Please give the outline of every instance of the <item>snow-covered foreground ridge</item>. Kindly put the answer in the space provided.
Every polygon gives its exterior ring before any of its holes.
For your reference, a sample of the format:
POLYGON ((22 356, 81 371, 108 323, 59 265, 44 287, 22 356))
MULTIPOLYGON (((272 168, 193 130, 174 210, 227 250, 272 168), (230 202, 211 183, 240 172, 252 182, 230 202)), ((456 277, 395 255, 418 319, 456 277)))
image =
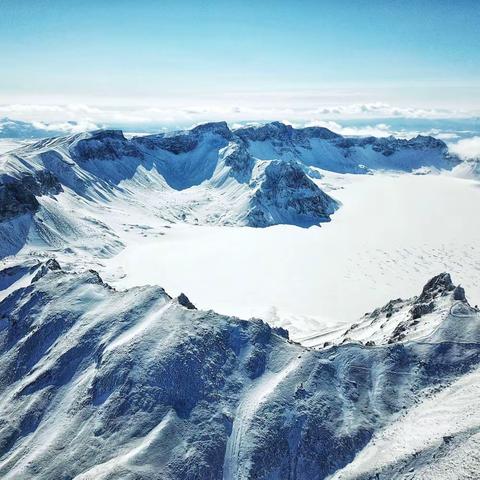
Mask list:
POLYGON ((459 164, 459 159, 449 154, 446 144, 432 137, 421 136, 408 140, 390 138, 346 138, 320 127, 296 129, 278 122, 256 127, 247 127, 231 130, 224 122, 201 125, 190 130, 127 139, 121 131, 105 130, 48 139, 0 155, 0 256, 17 253, 26 244, 75 247, 75 243, 89 236, 89 250, 100 256, 109 256, 121 249, 122 243, 109 221, 127 211, 166 222, 185 222, 195 224, 266 226, 277 224, 290 224, 306 227, 328 221, 340 203, 323 191, 316 180, 321 176, 320 169, 343 173, 367 173, 377 169, 411 171, 421 168, 450 169, 459 164))
POLYGON ((140 287, 118 292, 109 286, 94 271, 66 272, 55 261, 22 263, 0 272, 1 287, 10 293, 0 304, 0 477, 7 479, 50 479, 55 478, 96 479, 241 479, 412 478, 412 471, 419 470, 425 479, 479 478, 478 450, 480 427, 477 402, 480 349, 480 313, 469 305, 461 287, 455 287, 446 273, 429 280, 420 295, 410 300, 394 301, 363 319, 350 335, 354 340, 339 339, 337 344, 314 350, 289 341, 285 330, 276 330, 259 320, 246 321, 195 309, 184 295, 173 299, 160 287, 140 287), (416 432, 411 443, 402 442, 392 432, 410 432, 416 420, 431 430, 416 432), (389 451, 388 442, 396 441, 395 450, 389 451))

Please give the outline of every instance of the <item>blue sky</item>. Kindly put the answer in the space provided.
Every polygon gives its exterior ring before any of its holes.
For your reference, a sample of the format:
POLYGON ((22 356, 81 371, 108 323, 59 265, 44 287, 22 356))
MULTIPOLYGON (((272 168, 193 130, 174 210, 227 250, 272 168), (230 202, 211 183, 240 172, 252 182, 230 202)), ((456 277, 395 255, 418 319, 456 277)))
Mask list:
POLYGON ((146 105, 167 108, 211 108, 221 114, 222 109, 262 108, 273 113, 281 106, 292 109, 377 102, 404 108, 478 110, 480 106, 480 9, 478 1, 385 1, 266 1, 40 0, 0 0, 0 86, 1 104, 78 104, 120 106, 146 105))

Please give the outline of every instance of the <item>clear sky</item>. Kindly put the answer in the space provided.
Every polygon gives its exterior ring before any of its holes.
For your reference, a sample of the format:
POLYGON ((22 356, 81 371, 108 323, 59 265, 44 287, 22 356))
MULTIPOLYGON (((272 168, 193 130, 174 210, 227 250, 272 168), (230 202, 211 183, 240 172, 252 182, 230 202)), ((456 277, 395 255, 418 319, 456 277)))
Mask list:
POLYGON ((57 104, 78 103, 93 105, 154 105, 171 108, 193 106, 204 108, 277 108, 279 104, 291 108, 381 102, 406 108, 480 109, 480 4, 478 0, 329 1, 291 0, 196 1, 142 0, 0 0, 0 104, 25 103, 57 104))

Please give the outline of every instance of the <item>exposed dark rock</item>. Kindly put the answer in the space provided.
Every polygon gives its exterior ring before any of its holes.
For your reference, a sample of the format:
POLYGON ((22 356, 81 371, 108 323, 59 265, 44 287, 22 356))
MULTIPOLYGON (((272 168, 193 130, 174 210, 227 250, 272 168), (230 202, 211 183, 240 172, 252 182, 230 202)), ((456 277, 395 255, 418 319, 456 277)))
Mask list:
POLYGON ((215 123, 208 123, 197 126, 190 130, 186 131, 173 132, 165 134, 148 135, 140 137, 136 137, 132 140, 134 144, 145 147, 151 150, 156 149, 162 149, 177 155, 183 153, 187 153, 193 151, 199 144, 203 137, 207 134, 215 134, 226 140, 232 139, 232 133, 225 122, 219 122, 215 123))
POLYGON ((80 163, 92 160, 116 160, 123 157, 141 157, 142 155, 134 143, 125 138, 122 131, 118 130, 99 130, 91 133, 88 138, 82 138, 73 142, 70 148, 70 152, 72 157, 75 161, 80 163))
POLYGON ((39 171, 32 174, 25 174, 19 177, 4 175, 0 180, 0 221, 12 218, 27 213, 35 213, 39 207, 37 196, 48 195, 55 195, 63 191, 63 189, 57 178, 50 171, 39 171))
POLYGON ((51 271, 57 271, 61 270, 61 267, 57 260, 52 258, 43 263, 40 268, 32 279, 32 283, 37 281, 51 271))
POLYGON ((244 145, 240 143, 230 144, 227 149, 223 158, 225 165, 231 167, 230 173, 238 182, 247 182, 251 177, 252 170, 254 166, 254 160, 244 145))
POLYGON ((288 144, 294 143, 304 145, 307 140, 312 138, 323 139, 335 139, 341 136, 323 127, 309 127, 301 129, 296 129, 289 125, 284 124, 280 122, 272 122, 261 126, 243 127, 235 130, 234 134, 246 141, 260 141, 271 140, 282 141, 288 144))
POLYGON ((209 133, 217 134, 223 137, 229 141, 233 135, 226 122, 222 121, 223 122, 212 122, 199 125, 190 130, 190 132, 196 135, 203 135, 209 133))
POLYGON ((195 306, 184 293, 180 293, 180 294, 177 298, 178 303, 188 309, 192 310, 196 310, 196 308, 195 306))
POLYGON ((278 223, 291 223, 306 227, 330 220, 330 216, 338 208, 338 203, 323 191, 309 178, 298 164, 291 162, 272 161, 265 169, 264 175, 251 202, 252 208, 247 216, 248 224, 252 226, 263 227, 278 223))
POLYGON ((156 149, 162 149, 177 155, 183 153, 187 153, 192 151, 198 146, 198 138, 186 133, 179 133, 176 135, 169 135, 161 134, 149 136, 139 137, 133 139, 134 142, 151 150, 156 149))
POLYGON ((424 303, 436 298, 440 296, 443 296, 451 292, 455 289, 455 285, 452 283, 451 276, 447 273, 444 272, 430 279, 424 287, 421 294, 418 299, 416 303, 424 303))
POLYGON ((462 301, 464 302, 466 301, 466 297, 464 288, 459 285, 457 286, 456 286, 453 292, 453 296, 454 300, 462 301))
POLYGON ((271 330, 276 334, 288 340, 289 338, 289 333, 287 329, 280 327, 271 328, 273 329, 271 330))
POLYGON ((434 301, 427 303, 417 303, 412 307, 410 311, 411 313, 412 319, 417 319, 421 317, 426 314, 431 313, 434 309, 434 301))

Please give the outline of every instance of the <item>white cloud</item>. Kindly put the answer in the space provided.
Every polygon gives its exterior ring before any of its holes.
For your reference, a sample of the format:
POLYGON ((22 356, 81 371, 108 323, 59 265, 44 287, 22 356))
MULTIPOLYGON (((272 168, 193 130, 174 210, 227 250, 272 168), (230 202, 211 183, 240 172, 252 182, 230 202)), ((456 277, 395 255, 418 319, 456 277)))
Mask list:
POLYGON ((387 137, 391 135, 398 135, 399 132, 392 131, 389 125, 382 123, 374 125, 369 125, 360 127, 350 126, 344 126, 334 121, 328 121, 316 120, 316 121, 305 122, 305 126, 319 126, 327 128, 336 133, 346 136, 366 136, 387 137))
POLYGON ((78 122, 65 122, 47 123, 35 121, 31 123, 34 127, 40 130, 44 130, 47 132, 63 132, 67 134, 72 133, 78 133, 90 130, 94 130, 100 128, 97 124, 87 120, 81 120, 78 122))
POLYGON ((409 108, 393 106, 389 104, 380 102, 366 103, 342 105, 323 107, 311 111, 311 113, 322 117, 326 116, 344 118, 393 118, 397 117, 410 118, 428 118, 432 119, 439 118, 458 118, 473 115, 472 113, 462 111, 439 109, 409 108))
MULTIPOLYGON (((195 104, 184 103, 177 106, 173 103, 161 105, 155 104, 140 106, 96 106, 79 103, 47 105, 35 104, 17 104, 0 105, 0 116, 30 122, 39 129, 47 132, 73 133, 105 127, 120 128, 128 132, 153 132, 186 128, 210 121, 226 121, 233 127, 276 120, 298 127, 319 125, 346 136, 366 136, 411 138, 419 134, 430 135, 451 142, 461 137, 465 137, 468 132, 456 132, 462 122, 467 119, 471 123, 475 117, 466 117, 463 112, 453 111, 397 107, 381 102, 319 106, 313 101, 310 105, 292 107, 286 98, 284 107, 272 102, 267 102, 262 106, 253 106, 243 103, 239 104, 220 105, 208 102, 195 104), (436 124, 445 125, 444 128, 428 129, 429 119, 437 120, 436 124)), ((458 141, 458 149, 469 149, 468 142, 465 147, 458 141)))
MULTIPOLYGON (((155 123, 159 125, 184 124, 191 124, 208 121, 225 120, 229 122, 262 121, 285 119, 294 124, 324 121, 332 121, 336 122, 347 119, 365 119, 394 118, 425 119, 458 118, 468 117, 466 112, 429 109, 397 107, 381 102, 318 106, 314 100, 307 106, 291 106, 286 99, 285 106, 279 106, 276 101, 266 102, 261 106, 253 106, 247 103, 222 105, 209 100, 203 104, 191 105, 183 103, 162 105, 120 107, 106 106, 102 107, 83 104, 49 105, 29 104, 16 104, 0 105, 0 115, 31 122, 35 121, 47 123, 72 121, 114 125, 155 123)), ((370 131, 386 135, 385 129, 376 125, 370 131)), ((353 132, 350 134, 361 134, 353 132)))
POLYGON ((449 149, 452 153, 456 154, 463 159, 467 160, 476 159, 480 159, 480 136, 475 136, 467 139, 463 139, 453 144, 449 144, 449 149))

